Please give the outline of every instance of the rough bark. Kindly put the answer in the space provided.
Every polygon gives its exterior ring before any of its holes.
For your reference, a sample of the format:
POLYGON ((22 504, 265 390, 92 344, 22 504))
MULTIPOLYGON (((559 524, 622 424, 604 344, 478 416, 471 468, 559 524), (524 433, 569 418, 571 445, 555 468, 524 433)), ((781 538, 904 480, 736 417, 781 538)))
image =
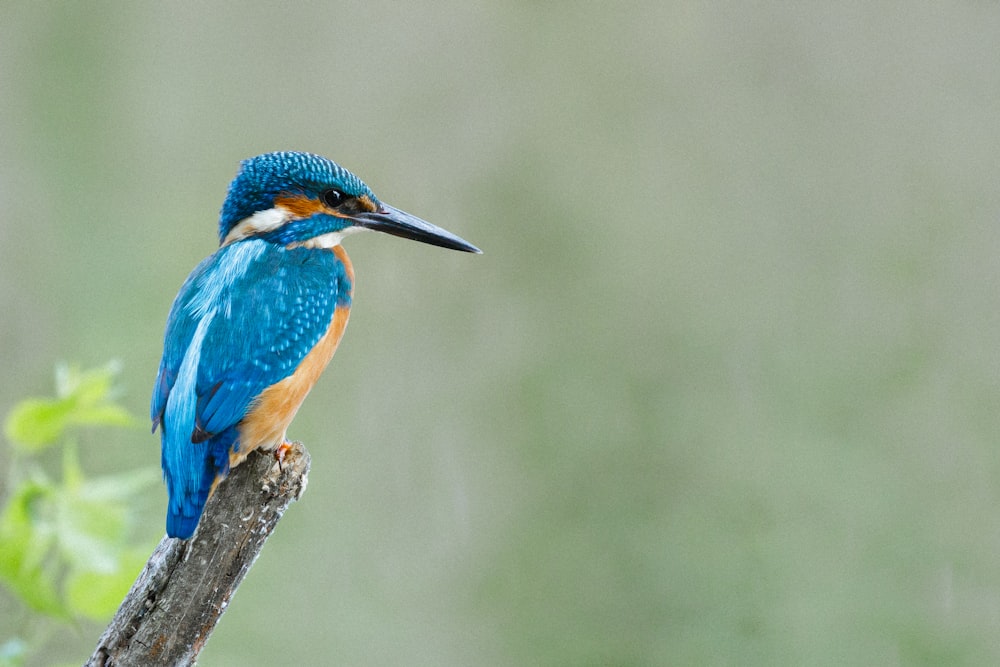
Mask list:
POLYGON ((294 443, 279 467, 271 453, 253 453, 220 484, 208 502, 195 535, 186 541, 164 537, 156 548, 103 635, 86 665, 103 667, 192 665, 241 582, 289 504, 300 497, 306 488, 310 457, 302 444, 294 443))

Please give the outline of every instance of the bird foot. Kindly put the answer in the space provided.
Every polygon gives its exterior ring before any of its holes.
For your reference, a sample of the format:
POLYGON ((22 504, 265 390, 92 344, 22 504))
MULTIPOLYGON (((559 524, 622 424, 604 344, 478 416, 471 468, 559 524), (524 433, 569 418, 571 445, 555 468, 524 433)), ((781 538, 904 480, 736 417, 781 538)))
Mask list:
POLYGON ((274 450, 274 457, 278 464, 279 471, 283 472, 283 463, 287 453, 292 449, 292 444, 286 441, 285 441, 274 450))

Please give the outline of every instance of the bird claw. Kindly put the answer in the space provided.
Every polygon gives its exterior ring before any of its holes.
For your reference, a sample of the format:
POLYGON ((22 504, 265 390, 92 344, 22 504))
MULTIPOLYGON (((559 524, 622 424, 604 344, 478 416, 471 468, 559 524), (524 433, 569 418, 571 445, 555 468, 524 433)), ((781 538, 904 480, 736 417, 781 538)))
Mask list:
POLYGON ((283 472, 283 463, 286 457, 287 453, 291 450, 292 446, 289 442, 285 441, 274 450, 274 457, 277 462, 280 473, 283 472))

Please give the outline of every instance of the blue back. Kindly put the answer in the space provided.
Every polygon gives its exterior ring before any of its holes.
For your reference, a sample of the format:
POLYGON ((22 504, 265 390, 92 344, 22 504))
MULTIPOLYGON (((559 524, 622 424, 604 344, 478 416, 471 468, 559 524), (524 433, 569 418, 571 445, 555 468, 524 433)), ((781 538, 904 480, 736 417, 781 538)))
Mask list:
POLYGON ((224 246, 197 266, 184 283, 172 307, 166 329, 163 355, 151 403, 152 422, 162 427, 162 463, 169 493, 167 532, 172 537, 189 538, 195 528, 216 475, 227 473, 229 450, 239 448, 237 424, 247 414, 252 402, 263 390, 291 375, 327 330, 336 307, 350 306, 352 286, 345 267, 331 250, 286 247, 255 238, 224 246))

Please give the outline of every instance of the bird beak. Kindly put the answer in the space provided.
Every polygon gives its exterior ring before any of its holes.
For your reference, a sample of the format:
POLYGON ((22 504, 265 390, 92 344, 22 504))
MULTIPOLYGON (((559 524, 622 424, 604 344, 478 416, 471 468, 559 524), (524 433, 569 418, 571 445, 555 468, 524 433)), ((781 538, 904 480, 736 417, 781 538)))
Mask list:
POLYGON ((365 228, 450 249, 481 254, 481 250, 457 236, 424 220, 388 205, 380 203, 380 209, 374 212, 364 212, 352 216, 357 225, 365 228))

